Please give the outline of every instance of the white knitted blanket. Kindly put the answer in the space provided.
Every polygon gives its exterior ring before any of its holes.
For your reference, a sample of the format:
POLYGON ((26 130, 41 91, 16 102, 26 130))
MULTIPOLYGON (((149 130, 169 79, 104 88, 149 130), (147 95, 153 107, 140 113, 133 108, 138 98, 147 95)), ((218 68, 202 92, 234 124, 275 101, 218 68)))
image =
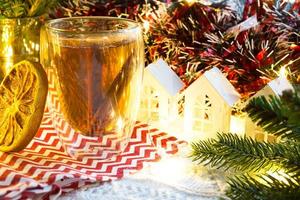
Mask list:
POLYGON ((225 184, 222 172, 214 172, 204 167, 199 167, 188 158, 177 156, 168 157, 156 163, 150 163, 142 170, 136 173, 127 175, 122 179, 118 181, 114 181, 100 185, 78 190, 65 195, 59 198, 62 200, 94 200, 98 199, 109 200, 188 200, 197 199, 202 200, 213 200, 222 198, 227 199, 223 193, 225 184))

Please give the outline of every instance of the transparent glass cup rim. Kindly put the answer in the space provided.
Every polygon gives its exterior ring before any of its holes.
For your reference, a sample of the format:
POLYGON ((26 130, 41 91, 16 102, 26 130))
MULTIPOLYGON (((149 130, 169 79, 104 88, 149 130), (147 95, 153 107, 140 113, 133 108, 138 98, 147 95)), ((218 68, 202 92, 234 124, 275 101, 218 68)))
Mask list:
POLYGON ((99 34, 103 33, 106 34, 123 33, 127 31, 133 31, 139 29, 140 29, 140 25, 138 22, 128 19, 121 18, 115 17, 93 16, 83 16, 79 17, 70 17, 55 19, 50 20, 45 23, 45 27, 52 32, 71 34, 99 34), (57 26, 67 22, 102 22, 100 21, 115 22, 116 22, 116 25, 124 25, 123 27, 119 26, 112 29, 105 28, 107 29, 98 28, 94 30, 91 30, 79 29, 83 27, 79 27, 81 26, 76 27, 74 26, 76 29, 71 30, 66 28, 56 27, 57 26))

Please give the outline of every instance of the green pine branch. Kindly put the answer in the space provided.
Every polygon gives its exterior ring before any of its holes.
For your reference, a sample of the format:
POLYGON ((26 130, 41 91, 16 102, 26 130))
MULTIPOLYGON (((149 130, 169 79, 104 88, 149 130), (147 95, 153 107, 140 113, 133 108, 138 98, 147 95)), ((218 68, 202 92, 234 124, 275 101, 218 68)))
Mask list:
POLYGON ((236 176, 228 181, 230 188, 226 192, 227 196, 233 199, 238 200, 269 200, 269 199, 276 200, 283 200, 287 199, 292 200, 300 199, 300 190, 299 185, 300 177, 293 178, 286 176, 281 176, 281 180, 277 180, 279 179, 269 174, 267 175, 252 176, 246 175, 240 176, 236 176))
POLYGON ((216 168, 231 169, 238 171, 249 173, 250 172, 255 172, 260 173, 272 170, 283 168, 293 177, 300 176, 300 143, 290 141, 285 143, 281 143, 273 144, 256 141, 250 138, 242 138, 234 134, 218 134, 217 139, 215 139, 204 141, 199 141, 192 144, 192 156, 193 160, 216 168))
POLYGON ((242 175, 236 175, 232 177, 227 181, 230 187, 227 191, 227 195, 233 199, 239 199, 243 200, 252 199, 256 200, 271 199, 299 199, 300 195, 300 143, 293 140, 274 144, 256 141, 250 138, 242 138, 234 134, 218 134, 217 139, 213 139, 205 141, 199 141, 192 144, 192 156, 193 160, 217 168, 222 168, 226 170, 234 170, 238 174, 242 173, 242 175), (277 173, 277 176, 272 175, 277 173))
POLYGON ((283 135, 290 131, 290 130, 287 126, 287 122, 288 118, 283 114, 283 110, 284 108, 279 98, 274 96, 270 96, 269 99, 265 96, 261 96, 250 101, 245 110, 253 121, 259 126, 269 133, 272 133, 278 136, 283 135))
POLYGON ((290 91, 285 91, 281 97, 270 96, 269 98, 265 97, 264 96, 252 99, 246 107, 245 111, 249 114, 250 118, 259 126, 260 126, 267 132, 271 134, 285 138, 292 139, 300 141, 300 94, 299 89, 295 88, 296 92, 290 91))
POLYGON ((32 17, 39 16, 45 14, 47 14, 50 10, 59 5, 59 3, 64 0, 0 0, 0 16, 6 18, 13 18, 32 17))
POLYGON ((193 151, 192 156, 194 161, 198 161, 200 163, 210 164, 212 167, 228 169, 233 169, 239 171, 259 171, 262 167, 270 169, 273 165, 278 163, 272 162, 277 153, 270 151, 268 144, 255 141, 249 138, 241 138, 236 135, 232 134, 218 134, 217 139, 215 139, 204 141, 199 141, 192 144, 193 151))
POLYGON ((296 86, 294 91, 285 91, 281 97, 259 97, 252 100, 248 105, 246 109, 252 119, 270 133, 287 138, 279 143, 274 144, 256 141, 250 138, 242 138, 234 134, 218 134, 217 139, 213 139, 205 141, 199 141, 192 144, 193 151, 191 155, 195 161, 218 168, 222 168, 226 170, 234 170, 243 174, 241 175, 235 175, 228 180, 229 188, 226 194, 233 199, 252 199, 256 200, 279 199, 300 199, 300 117, 300 89, 296 86))
POLYGON ((54 14, 54 11, 60 10, 60 12, 67 13, 69 16, 82 14, 82 15, 87 13, 92 6, 94 6, 97 0, 0 0, 0 17, 5 18, 15 18, 34 17, 43 15, 54 14))

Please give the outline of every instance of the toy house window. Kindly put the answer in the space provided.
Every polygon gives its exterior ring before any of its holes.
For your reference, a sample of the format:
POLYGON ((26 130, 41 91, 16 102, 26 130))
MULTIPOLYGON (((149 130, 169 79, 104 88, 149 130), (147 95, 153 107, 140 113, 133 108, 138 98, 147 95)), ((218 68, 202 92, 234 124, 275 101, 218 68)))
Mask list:
POLYGON ((204 116, 205 120, 211 121, 212 119, 211 120, 212 116, 211 117, 212 109, 212 104, 210 99, 208 95, 205 95, 204 103, 205 107, 205 111, 204 114, 205 112, 204 116))
POLYGON ((210 131, 212 123, 212 109, 213 107, 210 99, 208 95, 203 95, 205 96, 201 97, 200 96, 196 98, 196 103, 194 104, 193 113, 193 130, 198 131, 207 132, 205 131, 210 131))
POLYGON ((184 113, 185 96, 182 96, 179 100, 177 106, 177 112, 178 116, 183 117, 184 113))
POLYGON ((159 100, 158 95, 154 88, 149 86, 146 86, 143 91, 143 95, 142 93, 140 112, 143 117, 143 119, 153 121, 157 121, 159 117, 158 109, 159 105, 159 100))
POLYGON ((150 100, 149 104, 150 118, 151 121, 158 121, 159 119, 159 101, 160 97, 158 92, 157 92, 152 88, 149 92, 150 100))

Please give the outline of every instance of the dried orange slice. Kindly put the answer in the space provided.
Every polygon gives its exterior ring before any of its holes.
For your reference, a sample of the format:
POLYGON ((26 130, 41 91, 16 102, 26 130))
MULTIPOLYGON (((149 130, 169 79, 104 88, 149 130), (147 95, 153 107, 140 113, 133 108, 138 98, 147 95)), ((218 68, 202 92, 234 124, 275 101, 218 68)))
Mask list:
POLYGON ((46 99, 48 86, 47 81, 47 77, 45 72, 40 64, 27 61, 22 61, 13 66, 0 85, 0 151, 8 152, 21 150, 25 148, 35 135, 40 125, 43 115, 46 99))

